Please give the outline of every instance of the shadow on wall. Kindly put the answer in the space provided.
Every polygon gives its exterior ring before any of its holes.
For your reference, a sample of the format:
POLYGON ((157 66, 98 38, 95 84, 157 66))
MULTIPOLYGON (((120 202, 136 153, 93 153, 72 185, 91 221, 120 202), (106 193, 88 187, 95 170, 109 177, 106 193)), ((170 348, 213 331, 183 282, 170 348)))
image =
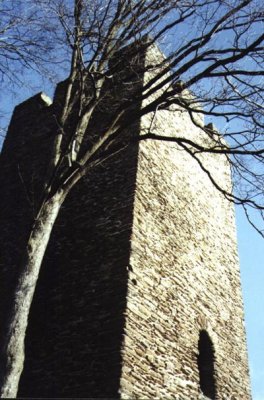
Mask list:
MULTIPOLYGON (((44 260, 29 317, 25 347, 25 364, 20 383, 18 397, 95 397, 118 398, 121 370, 121 352, 124 330, 130 245, 137 165, 138 145, 133 145, 101 165, 75 187, 66 200, 57 220, 44 260)), ((109 103, 103 110, 101 105, 93 124, 94 131, 99 133, 111 113, 109 103)), ((116 105, 121 102, 128 89, 127 85, 116 92, 116 105)), ((136 136, 139 132, 139 122, 131 128, 136 136)), ((138 84, 142 86, 142 80, 134 73, 138 84)), ((135 90, 135 81, 130 85, 135 90)), ((144 56, 140 62, 144 62, 144 56)))
MULTIPOLYGON (((18 397, 118 397, 121 371, 121 353, 124 330, 128 273, 138 152, 138 146, 134 144, 102 164, 74 188, 66 200, 57 219, 42 266, 29 317, 25 347, 25 362, 18 393, 18 397)), ((46 104, 41 95, 37 95, 18 106, 14 114, 1 156, 0 180, 4 195, 0 199, 1 223, 0 240, 3 245, 1 260, 0 279, 2 301, 0 305, 1 328, 6 325, 12 290, 18 277, 19 265, 38 203, 49 158, 51 144, 57 127, 56 118, 61 107, 65 83, 61 83, 57 89, 53 104, 46 104)), ((135 46, 140 46, 143 52, 146 45, 142 41, 132 44, 115 55, 109 64, 113 73, 103 88, 103 101, 99 104, 90 128, 91 135, 85 143, 90 146, 109 124, 120 104, 128 103, 135 109, 141 106, 133 100, 136 93, 141 92, 143 79, 142 68, 145 62, 145 52, 136 56, 135 46)), ((65 144, 70 137, 79 111, 73 109, 73 113, 65 129, 65 144)), ((136 122, 130 129, 130 134, 139 135, 140 123, 136 122)), ((87 82, 87 96, 89 96, 89 82, 87 82)))
POLYGON ((124 325, 124 315, 126 300, 131 229, 132 224, 137 152, 134 147, 132 152, 123 152, 122 158, 116 159, 109 165, 102 166, 90 177, 81 182, 68 198, 58 219, 42 269, 30 316, 26 340, 26 361, 18 395, 22 397, 77 397, 117 397, 121 370, 121 350, 124 325))

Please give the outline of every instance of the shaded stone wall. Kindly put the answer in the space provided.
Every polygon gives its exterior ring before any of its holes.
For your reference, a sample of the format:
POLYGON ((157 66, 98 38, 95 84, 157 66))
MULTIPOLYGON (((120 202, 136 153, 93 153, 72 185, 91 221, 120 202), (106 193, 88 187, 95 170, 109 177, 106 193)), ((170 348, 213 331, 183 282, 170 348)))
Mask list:
MULTIPOLYGON (((134 144, 98 167, 77 185, 65 201, 58 218, 44 259, 29 318, 25 347, 26 360, 17 395, 23 397, 118 397, 122 364, 121 351, 124 330, 128 272, 136 174, 138 146, 134 144)), ((56 122, 64 90, 63 82, 58 87, 52 104, 44 102, 42 95, 38 95, 17 107, 14 113, 1 158, 2 186, 6 194, 1 199, 4 211, 1 215, 1 224, 6 228, 0 232, 5 254, 1 260, 1 284, 6 290, 1 303, 3 313, 1 321, 5 320, 10 301, 10 285, 14 287, 19 266, 34 214, 34 209, 30 196, 38 198, 42 183, 41 178, 45 176, 52 135, 57 129, 56 122), (24 178, 21 185, 18 164, 24 178), (33 176, 37 177, 32 186, 31 181, 33 176), (21 186, 27 195, 21 194, 21 186), (35 161, 40 164, 36 168, 35 161)), ((135 76, 131 78, 131 84, 124 87, 118 74, 113 84, 121 89, 108 96, 108 85, 106 81, 104 101, 98 108, 90 128, 88 147, 107 125, 113 109, 136 90, 137 85, 142 86, 142 77, 135 76)), ((139 135, 139 121, 131 127, 134 135, 139 135)), ((145 62, 143 58, 134 62, 137 66, 145 62)))
POLYGON ((11 301, 10 294, 14 285, 25 247, 34 215, 38 205, 40 189, 43 183, 42 179, 45 174, 51 141, 51 137, 48 132, 53 123, 51 102, 45 95, 40 93, 15 108, 0 157, 0 185, 1 189, 0 204, 0 241, 1 245, 0 260, 0 291, 1 295, 0 308, 0 333, 2 338, 4 322, 11 301))
MULTIPOLYGON (((128 148, 110 161, 101 165, 75 187, 60 212, 42 268, 29 319, 26 341, 26 360, 19 390, 20 397, 106 397, 134 399, 146 398, 199 399, 205 395, 198 364, 199 341, 204 331, 212 343, 214 386, 211 391, 219 399, 250 399, 248 370, 233 207, 213 186, 195 160, 174 144, 149 141, 128 148)), ((17 108, 1 157, 1 186, 5 191, 2 197, 1 240, 6 250, 2 262, 6 270, 13 267, 14 274, 3 274, 2 286, 14 282, 18 263, 32 218, 32 207, 23 194, 23 187, 29 189, 32 175, 37 169, 29 167, 39 160, 39 170, 44 174, 49 145, 49 136, 59 102, 58 92, 52 106, 37 97, 17 108), (21 179, 17 173, 17 163, 24 165, 26 180, 21 189, 21 179), (19 159, 12 157, 15 151, 19 159)), ((203 132, 194 126, 184 111, 158 111, 153 122, 152 115, 145 117, 131 128, 136 136, 149 127, 152 120, 153 130, 160 134, 183 135, 201 142, 205 140, 203 132)), ((210 155, 201 155, 203 162, 210 170, 217 182, 230 186, 230 172, 226 158, 210 155)), ((99 109, 94 127, 99 129, 102 122, 100 114, 110 112, 108 105, 103 109, 99 109)), ((160 53, 152 50, 145 61, 152 63, 155 58, 160 59, 160 53)), ((41 174, 35 173, 34 193, 38 193, 41 174)), ((117 102, 128 96, 127 90, 121 87, 118 98, 117 102)))
POLYGON ((127 286, 127 268, 129 260, 136 164, 136 147, 133 152, 125 153, 109 165, 103 165, 76 187, 65 203, 56 224, 42 269, 30 316, 26 342, 26 360, 19 391, 19 396, 28 397, 117 397, 121 371, 121 357, 120 350, 122 345, 127 286))

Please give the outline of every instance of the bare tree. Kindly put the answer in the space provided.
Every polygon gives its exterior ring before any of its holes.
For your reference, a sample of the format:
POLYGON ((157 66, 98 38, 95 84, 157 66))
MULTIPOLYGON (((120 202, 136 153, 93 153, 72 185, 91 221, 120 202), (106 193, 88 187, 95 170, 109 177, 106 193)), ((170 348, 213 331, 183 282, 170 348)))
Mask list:
POLYGON ((53 38, 54 28, 52 22, 48 24, 46 19, 47 15, 46 11, 45 2, 40 0, 33 3, 29 1, 22 2, 21 0, 8 0, 0 2, 0 77, 1 83, 24 84, 22 76, 24 71, 28 68, 47 73, 47 68, 45 68, 54 56, 53 49, 53 38))
MULTIPOLYGON (((34 84, 32 81, 32 71, 37 76, 44 77, 54 83, 58 78, 58 73, 62 68, 60 61, 62 53, 57 58, 57 52, 55 49, 58 39, 56 30, 54 25, 55 19, 50 18, 50 14, 45 0, 37 0, 33 2, 29 0, 2 0, 0 3, 0 73, 1 95, 4 100, 11 92, 15 97, 19 88, 26 88, 30 90, 34 84)), ((1 137, 5 137, 6 129, 7 112, 2 102, 0 109, 0 131, 1 137)), ((2 138, 0 139, 0 147, 2 143, 2 138)))
POLYGON ((262 31, 263 7, 257 0, 206 0, 75 0, 74 4, 55 0, 45 2, 59 21, 61 29, 57 36, 60 41, 62 31, 71 56, 70 74, 64 85, 64 94, 56 131, 52 132, 54 138, 41 199, 31 231, 10 314, 4 350, 5 366, 2 382, 2 397, 15 397, 24 360, 24 338, 31 303, 44 254, 49 241, 50 235, 61 206, 68 194, 81 178, 96 166, 128 146, 133 146, 136 140, 158 140, 174 142, 196 159, 198 164, 227 199, 243 206, 249 218, 249 208, 257 209, 264 217, 263 180, 264 145, 263 140, 263 35, 262 31), (153 124, 137 138, 124 133, 135 121, 148 114, 154 115, 161 109, 174 110, 181 109, 188 113, 194 125, 199 126, 209 140, 195 142, 183 136, 158 135, 153 124), (216 181, 202 161, 201 154, 207 152, 221 155, 229 160, 234 175, 235 189, 230 191, 216 181), (104 103, 116 86, 121 90, 125 85, 130 94, 121 102, 111 104, 111 116, 99 134, 93 131, 93 120, 100 105, 104 103), (168 57, 146 63, 136 62, 157 43, 168 57), (209 122, 217 122, 221 129, 221 136, 211 123, 205 126, 200 122, 199 115, 205 116, 209 122), (120 56, 124 47, 130 48, 129 64, 120 56), (139 76, 147 72, 149 78, 141 85, 134 85, 139 76))

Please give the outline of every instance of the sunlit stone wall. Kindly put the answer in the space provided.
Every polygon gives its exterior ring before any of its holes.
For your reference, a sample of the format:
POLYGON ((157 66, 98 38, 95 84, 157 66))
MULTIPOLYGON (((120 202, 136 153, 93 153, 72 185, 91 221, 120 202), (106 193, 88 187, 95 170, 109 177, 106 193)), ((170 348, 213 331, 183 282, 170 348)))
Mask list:
MULTIPOLYGON (((182 400, 204 398, 197 361, 199 336, 201 331, 206 331, 212 342, 214 353, 214 390, 218 399, 250 399, 248 365, 236 238, 234 207, 214 186, 207 173, 203 171, 195 159, 177 144, 158 141, 140 142, 134 208, 126 318, 123 352, 123 366, 120 392, 123 398, 169 398, 182 400)), ((203 130, 193 125, 186 111, 157 111, 153 122, 153 114, 142 118, 141 125, 141 134, 150 131, 162 135, 184 137, 201 144, 208 142, 208 137, 203 130)), ((224 189, 231 189, 230 170, 226 155, 206 154, 197 156, 217 184, 224 189)), ((150 61, 160 56, 160 52, 150 53, 150 61)), ((196 124, 203 126, 203 120, 199 117, 196 124)))

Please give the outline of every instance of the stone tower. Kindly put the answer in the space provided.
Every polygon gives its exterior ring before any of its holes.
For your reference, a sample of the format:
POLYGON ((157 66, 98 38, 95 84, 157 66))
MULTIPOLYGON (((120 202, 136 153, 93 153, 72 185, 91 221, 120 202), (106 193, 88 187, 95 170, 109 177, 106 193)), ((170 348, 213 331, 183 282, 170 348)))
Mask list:
MULTIPOLYGON (((30 314, 25 346, 26 358, 18 395, 22 397, 68 397, 140 399, 250 399, 249 380, 233 206, 213 185, 209 176, 187 152, 168 142, 141 141, 138 146, 129 147, 109 161, 100 166, 78 184, 68 197, 58 218, 43 264, 30 314)), ((2 255, 1 266, 1 318, 5 318, 9 303, 9 292, 14 284, 20 257, 27 238, 48 156, 52 130, 61 95, 59 85, 52 104, 43 94, 37 95, 16 107, 1 155, 0 183, 2 190, 0 205, 2 255)), ((183 136, 202 143, 206 140, 204 131, 193 125, 187 113, 179 110, 158 111, 155 116, 146 116, 132 127, 138 136, 151 125, 160 134, 183 136)), ((204 154, 199 158, 216 181, 231 188, 230 172, 227 160, 220 156, 204 154)), ((157 49, 153 49, 139 61, 143 64, 156 57, 161 57, 157 49)), ((98 110, 99 119, 93 123, 99 130, 102 119, 110 110, 98 110)), ((142 75, 142 81, 149 78, 142 75)))

